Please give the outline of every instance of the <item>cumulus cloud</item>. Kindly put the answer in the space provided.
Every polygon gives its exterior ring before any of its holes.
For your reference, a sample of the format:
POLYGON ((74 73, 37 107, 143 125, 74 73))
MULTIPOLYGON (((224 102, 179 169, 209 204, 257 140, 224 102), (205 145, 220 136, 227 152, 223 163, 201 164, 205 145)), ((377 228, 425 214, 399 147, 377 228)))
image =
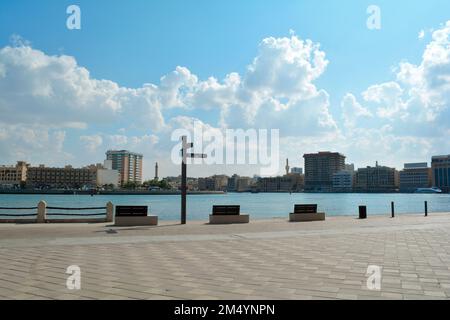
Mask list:
MULTIPOLYGON (((432 39, 425 49, 420 64, 415 64, 403 61, 395 69, 395 81, 372 85, 361 94, 368 111, 374 110, 376 116, 370 123, 365 122, 355 127, 353 122, 346 118, 345 124, 349 143, 360 150, 369 150, 374 153, 381 150, 380 158, 383 154, 395 164, 395 159, 408 161, 415 160, 427 160, 432 154, 449 153, 450 144, 447 138, 450 124, 450 21, 432 33, 432 39)), ((352 94, 347 94, 342 101, 342 106, 346 105, 350 110, 349 115, 361 109, 356 97, 352 94)))
POLYGON ((353 94, 347 93, 342 100, 341 104, 342 112, 342 116, 344 120, 344 125, 347 127, 353 127, 356 125, 359 118, 365 118, 363 117, 370 118, 374 115, 366 108, 361 105, 353 94))
POLYGON ((100 146, 102 146, 103 142, 103 140, 102 136, 98 135, 92 135, 90 136, 80 136, 80 141, 82 141, 89 152, 93 152, 97 151, 100 146))
POLYGON ((108 148, 128 149, 144 153, 149 162, 158 159, 167 159, 173 144, 170 140, 170 131, 182 127, 190 127, 195 116, 210 133, 230 128, 280 129, 283 156, 300 158, 302 152, 312 152, 326 149, 347 152, 358 161, 365 162, 373 153, 381 158, 384 153, 393 161, 396 156, 400 159, 420 148, 420 155, 428 156, 432 153, 443 153, 450 145, 448 141, 439 137, 448 136, 450 113, 450 21, 434 32, 419 64, 403 61, 396 67, 393 81, 373 84, 358 95, 348 92, 334 111, 328 91, 317 86, 316 82, 326 71, 329 62, 319 44, 309 40, 302 40, 292 32, 289 37, 263 39, 259 45, 257 54, 242 73, 230 72, 222 80, 213 76, 201 79, 190 70, 181 66, 161 77, 158 84, 147 83, 137 88, 122 87, 113 81, 93 78, 87 69, 79 65, 74 57, 62 55, 52 56, 31 47, 28 42, 21 40, 0 50, 0 146, 4 151, 0 159, 31 158, 47 150, 61 155, 58 161, 65 161, 73 156, 64 149, 71 150, 72 146, 67 146, 66 135, 77 134, 76 140, 81 147, 100 158, 108 148), (202 118, 202 110, 213 116, 202 118), (108 128, 108 132, 102 132, 101 128, 108 128), (26 155, 29 149, 34 155, 26 155))

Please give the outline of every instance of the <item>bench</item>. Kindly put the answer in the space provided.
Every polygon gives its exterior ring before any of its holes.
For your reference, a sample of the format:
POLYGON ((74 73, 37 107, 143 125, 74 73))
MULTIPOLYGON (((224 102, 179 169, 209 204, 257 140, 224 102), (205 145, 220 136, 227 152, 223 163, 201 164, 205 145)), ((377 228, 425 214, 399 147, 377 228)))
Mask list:
POLYGON ((296 204, 294 207, 294 212, 289 214, 289 221, 292 222, 297 222, 318 221, 324 221, 325 219, 325 213, 318 213, 317 210, 317 204, 296 204))
POLYGON ((158 224, 158 216, 148 216, 148 206, 116 206, 115 222, 115 226, 153 226, 158 224))
POLYGON ((240 206, 238 205, 214 205, 212 215, 240 215, 240 206))
POLYGON ((224 224, 245 223, 249 223, 249 215, 243 214, 240 213, 240 205, 214 205, 213 208, 212 213, 209 218, 209 224, 224 224))

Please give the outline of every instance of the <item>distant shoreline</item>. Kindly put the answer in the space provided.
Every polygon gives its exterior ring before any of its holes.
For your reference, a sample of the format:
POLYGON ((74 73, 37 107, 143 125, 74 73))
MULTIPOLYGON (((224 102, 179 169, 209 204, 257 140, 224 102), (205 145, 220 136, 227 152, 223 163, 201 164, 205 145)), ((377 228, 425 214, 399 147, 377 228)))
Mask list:
MULTIPOLYGON (((67 190, 0 190, 0 194, 4 194, 9 195, 9 194, 20 195, 91 195, 91 191, 67 190)), ((182 193, 179 191, 137 191, 122 190, 118 191, 98 191, 92 195, 179 195, 182 193)), ((222 191, 189 191, 188 195, 216 195, 227 194, 222 191)))
MULTIPOLYGON (((0 195, 72 195, 91 195, 91 191, 69 190, 14 190, 0 189, 0 195)), ((98 191, 92 195, 181 195, 181 191, 146 191, 118 190, 116 191, 98 191)), ((417 193, 405 192, 329 192, 293 192, 282 191, 278 192, 256 192, 256 194, 419 194, 417 193)), ((228 193, 242 193, 255 194, 252 192, 235 192, 213 191, 188 191, 188 195, 224 195, 228 193)), ((447 193, 441 193, 441 195, 445 195, 447 193)), ((426 194, 424 193, 419 193, 420 194, 426 194)))

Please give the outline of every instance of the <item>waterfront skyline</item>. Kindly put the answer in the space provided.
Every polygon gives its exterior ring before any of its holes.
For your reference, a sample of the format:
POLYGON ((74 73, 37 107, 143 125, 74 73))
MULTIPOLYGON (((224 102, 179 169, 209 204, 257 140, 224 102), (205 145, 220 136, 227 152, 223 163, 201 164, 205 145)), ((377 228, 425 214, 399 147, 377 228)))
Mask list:
MULTIPOLYGON (((366 26, 368 3, 352 4, 336 4, 328 0, 322 4, 274 2, 259 6, 249 2, 237 14, 231 4, 183 3, 171 1, 169 5, 136 1, 131 4, 78 2, 83 14, 82 30, 66 30, 65 25, 67 3, 17 1, 0 4, 0 77, 0 163, 13 164, 17 160, 63 167, 66 163, 80 166, 103 161, 105 149, 129 149, 144 153, 144 181, 153 177, 154 162, 160 162, 160 176, 178 176, 180 167, 167 161, 172 145, 170 135, 173 129, 192 126, 193 119, 198 119, 209 132, 223 128, 280 128, 279 174, 283 174, 286 157, 292 167, 303 167, 301 155, 322 150, 338 150, 359 167, 373 165, 377 160, 387 166, 401 168, 403 163, 429 161, 432 155, 448 154, 450 149, 449 72, 450 51, 449 47, 450 23, 445 15, 450 6, 447 2, 435 0, 422 4, 401 5, 379 0, 382 16, 381 30, 369 30, 366 26), (30 15, 47 16, 38 29, 30 15), (209 11, 208 17, 194 14, 200 6, 209 11), (167 31, 162 35, 155 31, 162 28, 167 31), (213 13, 220 12, 220 19, 213 13)), ((189 176, 208 176, 221 173, 251 176, 259 171, 256 166, 193 166, 189 168, 189 176)))

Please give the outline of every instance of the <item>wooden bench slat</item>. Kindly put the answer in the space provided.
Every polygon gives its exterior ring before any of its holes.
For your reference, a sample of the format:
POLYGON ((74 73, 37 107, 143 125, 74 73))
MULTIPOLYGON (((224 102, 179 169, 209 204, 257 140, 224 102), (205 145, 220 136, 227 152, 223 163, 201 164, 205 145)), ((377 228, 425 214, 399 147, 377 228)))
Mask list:
POLYGON ((212 215, 240 215, 240 206, 238 205, 214 205, 212 215))
POLYGON ((294 206, 294 213, 297 214, 316 213, 317 213, 317 204, 298 204, 294 206))

